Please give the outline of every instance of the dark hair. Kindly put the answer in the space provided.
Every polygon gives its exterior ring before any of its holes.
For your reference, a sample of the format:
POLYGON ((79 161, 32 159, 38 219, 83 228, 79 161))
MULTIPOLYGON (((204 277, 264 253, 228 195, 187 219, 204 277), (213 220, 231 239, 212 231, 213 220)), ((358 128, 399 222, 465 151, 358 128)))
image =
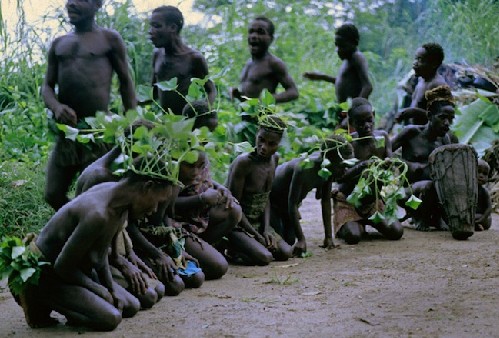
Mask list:
POLYGON ((263 21, 267 23, 269 28, 269 34, 272 38, 274 36, 275 28, 274 24, 273 23, 270 19, 265 16, 261 15, 259 15, 253 19, 253 21, 257 21, 258 20, 263 21))
POLYGON ((161 6, 155 9, 154 8, 153 13, 159 13, 163 15, 166 23, 172 23, 176 25, 177 27, 177 33, 179 33, 183 27, 184 23, 184 19, 182 13, 177 7, 171 6, 161 6))
POLYGON ((331 162, 336 164, 340 163, 344 159, 349 159, 354 156, 354 152, 353 147, 342 135, 333 134, 328 136, 321 146, 321 151, 323 151, 326 158, 330 159, 331 162))
POLYGON ((349 23, 345 24, 336 29, 335 35, 339 35, 347 40, 351 41, 358 45, 360 38, 360 36, 357 28, 354 24, 349 23))
POLYGON ((477 164, 479 168, 480 167, 487 168, 487 172, 490 173, 490 166, 488 162, 483 159, 478 159, 478 160, 477 164))
POLYGON ((212 119, 216 119, 218 118, 216 110, 210 110, 210 106, 206 100, 199 100, 191 102, 185 105, 182 111, 182 115, 188 118, 196 118, 193 126, 193 130, 200 128, 204 126, 211 130, 211 125, 213 124, 212 119))
POLYGON ((348 111, 348 117, 351 118, 356 112, 356 108, 357 108, 364 105, 369 105, 372 109, 372 106, 370 102, 365 98, 359 97, 355 97, 357 98, 353 98, 351 102, 351 106, 349 110, 348 111))
POLYGON ((439 44, 435 43, 426 43, 421 47, 425 49, 426 53, 426 57, 430 62, 432 64, 438 67, 441 65, 445 57, 443 48, 439 44))

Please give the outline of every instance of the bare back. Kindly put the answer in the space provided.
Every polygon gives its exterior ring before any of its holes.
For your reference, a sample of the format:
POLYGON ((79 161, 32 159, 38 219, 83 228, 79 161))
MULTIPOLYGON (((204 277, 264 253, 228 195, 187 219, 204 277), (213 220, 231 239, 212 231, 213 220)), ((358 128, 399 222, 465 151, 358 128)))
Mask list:
POLYGON ((445 80, 440 74, 436 73, 435 77, 428 81, 421 77, 418 78, 418 82, 414 91, 410 107, 415 108, 420 108, 426 110, 427 102, 425 98, 425 92, 435 88, 442 85, 446 85, 445 80))

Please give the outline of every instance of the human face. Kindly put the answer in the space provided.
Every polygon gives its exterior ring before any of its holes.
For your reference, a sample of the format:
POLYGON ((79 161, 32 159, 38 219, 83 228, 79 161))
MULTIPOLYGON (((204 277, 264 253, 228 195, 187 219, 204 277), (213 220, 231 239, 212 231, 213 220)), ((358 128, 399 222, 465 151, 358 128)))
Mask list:
POLYGON ((340 59, 343 60, 351 58, 353 54, 356 50, 357 48, 356 44, 353 43, 344 38, 343 36, 336 34, 335 37, 335 44, 337 53, 340 59))
POLYGON ((66 4, 66 8, 68 15, 69 20, 71 24, 75 25, 84 21, 93 20, 97 11, 99 7, 96 1, 92 0, 68 0, 66 4))
POLYGON ((437 107, 438 111, 431 116, 429 123, 430 123, 430 127, 439 137, 443 137, 449 130, 455 116, 455 111, 453 105, 448 104, 437 107))
POLYGON ((149 182, 144 183, 144 188, 142 193, 137 195, 129 211, 129 215, 134 219, 140 219, 146 216, 151 215, 158 210, 158 204, 169 201, 173 195, 173 186, 169 184, 160 185, 159 183, 154 183, 151 181, 147 181, 149 182))
POLYGON ((185 162, 181 162, 179 170, 179 180, 185 185, 191 184, 200 178, 202 172, 206 165, 206 155, 200 151, 198 154, 198 159, 196 162, 192 163, 185 162))
POLYGON ((263 158, 270 158, 274 155, 278 148, 280 142, 283 136, 274 132, 268 131, 262 128, 258 132, 256 136, 256 149, 257 155, 263 158))
POLYGON ((421 48, 418 48, 416 52, 415 57, 413 64, 413 69, 415 73, 416 76, 421 77, 427 77, 431 75, 435 70, 434 71, 434 66, 430 63, 428 59, 426 50, 424 48, 420 47, 421 48))
POLYGON ((352 125, 358 133, 359 137, 372 136, 373 132, 374 124, 374 117, 372 109, 369 105, 363 105, 355 108, 355 114, 351 117, 352 125))
POLYGON ((269 32, 269 25, 266 21, 260 20, 254 20, 250 25, 248 32, 248 43, 251 55, 254 56, 260 56, 264 55, 267 51, 273 39, 269 32))
POLYGON ((480 163, 479 162, 478 169, 478 183, 481 185, 487 184, 489 172, 489 168, 488 167, 484 165, 480 165, 480 163))
POLYGON ((156 48, 161 48, 169 46, 173 42, 173 37, 176 33, 176 25, 171 23, 167 23, 165 19, 163 14, 156 12, 151 15, 150 22, 149 36, 151 41, 156 48))

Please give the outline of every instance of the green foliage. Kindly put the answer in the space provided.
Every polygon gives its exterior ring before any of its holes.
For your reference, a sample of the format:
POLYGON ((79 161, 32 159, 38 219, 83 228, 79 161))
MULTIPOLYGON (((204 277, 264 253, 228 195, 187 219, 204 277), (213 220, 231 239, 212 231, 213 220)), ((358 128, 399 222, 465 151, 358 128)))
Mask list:
MULTIPOLYGON (((368 219, 376 223, 384 221, 389 224, 398 220, 398 206, 397 201, 405 197, 405 193, 404 184, 408 182, 405 175, 407 171, 407 164, 402 160, 395 158, 384 160, 372 156, 370 165, 363 172, 361 177, 358 181, 351 194, 347 197, 347 201, 357 208, 361 207, 367 197, 374 196, 376 212, 368 219), (378 201, 383 201, 384 205, 383 210, 379 210, 378 201)), ((422 201, 415 196, 411 195, 406 204, 410 208, 416 209, 422 201)))
POLYGON ((14 237, 4 237, 0 246, 0 281, 8 277, 8 284, 13 294, 17 295, 21 293, 27 284, 37 285, 41 274, 41 266, 50 264, 39 260, 41 255, 32 251, 25 247, 21 239, 14 237))
POLYGON ((53 212, 51 208, 43 199, 45 182, 44 171, 43 169, 45 164, 35 164, 31 163, 30 166, 20 162, 5 162, 0 164, 0 238, 7 235, 14 235, 20 237, 24 237, 27 233, 38 231, 49 219, 53 212))

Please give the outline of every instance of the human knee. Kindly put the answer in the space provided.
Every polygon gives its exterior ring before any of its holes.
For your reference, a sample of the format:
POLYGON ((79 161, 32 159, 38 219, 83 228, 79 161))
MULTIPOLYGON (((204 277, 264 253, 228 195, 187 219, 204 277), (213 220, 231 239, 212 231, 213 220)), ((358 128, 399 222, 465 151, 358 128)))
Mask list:
POLYGON ((128 298, 123 308, 122 314, 123 318, 130 318, 136 315, 136 313, 140 310, 141 306, 141 304, 139 300, 134 296, 130 295, 129 300, 128 298))
POLYGON ((349 231, 345 231, 343 235, 343 238, 346 243, 350 245, 355 245, 359 243, 361 239, 361 235, 356 233, 353 233, 349 231))
POLYGON ((389 231, 386 232, 385 237, 390 240, 398 240, 402 238, 403 234, 403 228, 401 225, 397 225, 390 228, 389 231))
POLYGON ((279 245, 277 250, 273 253, 273 258, 277 261, 286 261, 293 256, 293 251, 292 247, 283 241, 279 245))
POLYGON ((185 286, 189 288, 199 288, 204 283, 205 279, 205 275, 203 271, 200 271, 195 274, 185 279, 184 280, 185 286))
POLYGON ((262 252, 257 252, 254 257, 256 265, 260 266, 264 266, 270 264, 270 262, 272 262, 274 258, 272 254, 272 253, 267 250, 265 251, 267 252, 261 251, 262 252))
POLYGON ((156 284, 155 291, 157 295, 157 301, 161 300, 164 297, 165 293, 165 285, 163 283, 159 282, 156 284))
POLYGON ((231 207, 228 212, 228 218, 230 221, 230 223, 235 225, 239 223, 241 221, 242 217, 242 210, 239 204, 233 203, 232 202, 231 207))
POLYGON ((225 258, 221 257, 221 259, 217 260, 215 264, 212 264, 212 266, 205 268, 203 268, 205 275, 206 280, 210 280, 219 279, 224 275, 225 275, 228 269, 228 263, 225 259, 225 258))
POLYGON ((144 294, 139 296, 138 298, 140 302, 140 305, 141 309, 147 309, 151 308, 154 304, 156 304, 159 299, 158 300, 158 295, 155 289, 151 287, 149 287, 144 294))
POLYGON ((99 331, 112 331, 120 324, 122 320, 122 316, 118 309, 114 308, 113 309, 104 313, 100 313, 98 317, 94 319, 96 320, 89 326, 99 331))
POLYGON ((172 281, 165 281, 163 282, 165 286, 165 295, 170 296, 176 296, 182 292, 185 288, 185 285, 182 279, 177 275, 175 275, 172 281))

